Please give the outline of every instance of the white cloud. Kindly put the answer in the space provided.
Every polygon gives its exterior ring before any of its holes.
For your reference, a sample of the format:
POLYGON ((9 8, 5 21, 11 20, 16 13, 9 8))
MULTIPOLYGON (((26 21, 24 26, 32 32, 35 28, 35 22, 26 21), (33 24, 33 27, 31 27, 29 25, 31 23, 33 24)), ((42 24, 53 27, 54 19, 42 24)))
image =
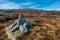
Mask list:
POLYGON ((23 6, 29 6, 33 4, 34 3, 28 2, 21 3, 9 2, 10 1, 2 3, 0 5, 0 9, 16 9, 23 8, 23 6))
POLYGON ((53 0, 43 0, 43 3, 51 2, 53 0))
POLYGON ((19 5, 13 2, 11 2, 8 0, 0 0, 0 9, 15 9, 19 8, 19 5))
POLYGON ((0 2, 9 2, 9 0, 0 0, 0 2))
POLYGON ((34 5, 29 7, 29 8, 36 9, 48 10, 60 10, 60 3, 58 2, 56 2, 46 7, 43 8, 39 7, 43 5, 34 4, 36 5, 34 5))
POLYGON ((10 3, 4 3, 0 4, 0 9, 18 9, 19 7, 19 5, 12 2, 10 3))
POLYGON ((29 8, 36 9, 40 9, 40 5, 35 4, 35 5, 29 7, 29 8))
POLYGON ((25 3, 21 3, 20 5, 24 5, 28 6, 34 4, 31 2, 23 2, 25 3))
POLYGON ((50 5, 46 7, 45 8, 45 9, 52 10, 60 10, 60 3, 59 2, 55 2, 55 3, 50 5))

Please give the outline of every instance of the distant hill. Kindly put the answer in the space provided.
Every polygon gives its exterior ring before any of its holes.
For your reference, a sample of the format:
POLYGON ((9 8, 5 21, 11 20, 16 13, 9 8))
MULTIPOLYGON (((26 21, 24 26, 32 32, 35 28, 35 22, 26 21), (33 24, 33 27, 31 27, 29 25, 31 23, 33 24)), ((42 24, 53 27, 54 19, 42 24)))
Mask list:
POLYGON ((60 11, 56 10, 49 10, 51 11, 47 10, 42 10, 30 9, 12 9, 10 10, 0 10, 0 13, 52 13, 59 12, 60 14, 60 11))

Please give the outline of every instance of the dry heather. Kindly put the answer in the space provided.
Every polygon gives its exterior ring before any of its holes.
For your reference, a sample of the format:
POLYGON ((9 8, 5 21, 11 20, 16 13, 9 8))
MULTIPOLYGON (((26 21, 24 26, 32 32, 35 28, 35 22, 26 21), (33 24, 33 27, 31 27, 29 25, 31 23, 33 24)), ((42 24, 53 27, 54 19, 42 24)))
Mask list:
MULTIPOLYGON (((51 15, 49 14, 50 15, 43 13, 42 14, 29 14, 27 15, 25 14, 24 16, 26 17, 27 20, 30 21, 33 25, 33 27, 30 30, 19 37, 16 38, 17 40, 60 40, 60 20, 57 20, 56 18, 59 18, 58 16, 51 15)), ((17 16, 16 17, 14 16, 12 17, 12 16, 7 16, 10 17, 12 19, 3 23, 0 23, 0 40, 10 40, 10 39, 8 39, 8 35, 5 34, 5 30, 3 29, 11 24, 12 24, 14 19, 18 19, 16 18, 17 16), (14 18, 13 17, 14 17, 14 18)))
POLYGON ((24 33, 21 37, 17 37, 17 40, 60 40, 60 21, 56 19, 58 17, 56 16, 52 15, 54 16, 45 14, 41 14, 38 16, 33 16, 27 17, 27 20, 31 22, 33 24, 33 28, 31 28, 28 32, 24 33))

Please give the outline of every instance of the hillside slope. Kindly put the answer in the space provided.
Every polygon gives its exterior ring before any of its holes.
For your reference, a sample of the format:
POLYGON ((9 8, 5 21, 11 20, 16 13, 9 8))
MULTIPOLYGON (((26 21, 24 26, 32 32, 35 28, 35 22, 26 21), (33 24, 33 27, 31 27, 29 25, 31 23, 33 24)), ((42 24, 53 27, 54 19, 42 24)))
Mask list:
MULTIPOLYGON (((18 40, 60 40, 60 16, 58 16, 54 14, 53 15, 52 13, 47 11, 48 12, 44 11, 45 12, 39 11, 37 13, 36 9, 35 11, 25 11, 24 13, 22 9, 20 12, 20 9, 17 13, 13 12, 15 13, 5 14, 0 14, 0 40, 12 40, 10 39, 9 39, 7 34, 6 33, 4 29, 5 28, 10 25, 14 22, 14 20, 18 19, 19 12, 20 13, 21 13, 25 16, 26 20, 32 23, 33 24, 33 28, 30 29, 30 30, 19 37, 15 38, 18 40), (51 14, 50 14, 50 13, 51 13, 51 14)), ((56 12, 52 12, 54 13, 56 12)))

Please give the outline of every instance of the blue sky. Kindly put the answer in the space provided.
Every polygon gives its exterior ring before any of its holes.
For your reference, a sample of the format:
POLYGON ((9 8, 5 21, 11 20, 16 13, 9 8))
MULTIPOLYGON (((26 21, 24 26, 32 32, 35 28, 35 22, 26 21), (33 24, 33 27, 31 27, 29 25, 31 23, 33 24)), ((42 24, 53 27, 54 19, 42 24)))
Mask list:
POLYGON ((0 9, 20 9, 24 8, 35 9, 36 9, 49 10, 60 10, 60 0, 0 0, 0 9))

